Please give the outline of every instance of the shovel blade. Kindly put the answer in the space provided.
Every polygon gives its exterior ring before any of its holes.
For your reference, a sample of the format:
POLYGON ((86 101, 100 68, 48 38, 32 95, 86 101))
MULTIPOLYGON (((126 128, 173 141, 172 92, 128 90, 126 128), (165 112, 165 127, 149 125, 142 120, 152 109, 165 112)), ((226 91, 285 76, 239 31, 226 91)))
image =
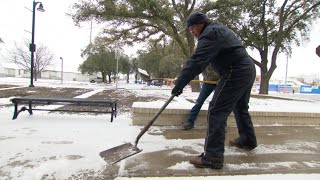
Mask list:
POLYGON ((138 153, 142 151, 142 149, 140 149, 130 143, 127 143, 120 145, 106 150, 99 153, 100 157, 102 157, 107 163, 108 164, 112 164, 112 165, 120 161, 138 153))

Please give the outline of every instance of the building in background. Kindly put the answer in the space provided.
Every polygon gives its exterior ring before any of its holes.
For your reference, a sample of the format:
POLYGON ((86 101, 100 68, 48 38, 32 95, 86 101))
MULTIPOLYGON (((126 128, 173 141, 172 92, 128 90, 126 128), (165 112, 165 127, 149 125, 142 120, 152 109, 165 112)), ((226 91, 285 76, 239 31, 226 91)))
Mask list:
MULTIPOLYGON (((53 70, 48 69, 48 70, 43 71, 38 74, 38 78, 45 79, 60 80, 62 75, 63 75, 63 79, 66 81, 86 81, 88 82, 90 78, 94 78, 98 76, 95 74, 90 75, 88 74, 83 74, 79 72, 64 72, 61 74, 61 71, 53 70)), ((26 78, 30 78, 30 71, 19 68, 16 64, 12 63, 0 63, 0 77, 7 77, 26 78)))

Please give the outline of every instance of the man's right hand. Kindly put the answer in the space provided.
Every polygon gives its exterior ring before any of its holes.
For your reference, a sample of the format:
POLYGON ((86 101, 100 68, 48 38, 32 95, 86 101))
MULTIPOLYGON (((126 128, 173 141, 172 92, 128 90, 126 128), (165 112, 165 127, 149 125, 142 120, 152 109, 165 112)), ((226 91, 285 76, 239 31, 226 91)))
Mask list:
POLYGON ((177 96, 178 97, 181 93, 182 95, 182 90, 184 89, 182 89, 177 86, 176 86, 172 89, 172 93, 170 94, 177 96))

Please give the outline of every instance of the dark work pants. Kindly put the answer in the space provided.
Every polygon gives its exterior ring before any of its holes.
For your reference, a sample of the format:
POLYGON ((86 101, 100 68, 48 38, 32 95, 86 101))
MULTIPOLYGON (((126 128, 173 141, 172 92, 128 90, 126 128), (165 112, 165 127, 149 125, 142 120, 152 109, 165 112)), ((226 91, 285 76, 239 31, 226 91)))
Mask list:
POLYGON ((254 130, 250 115, 248 111, 249 107, 248 105, 251 91, 256 74, 255 67, 252 61, 248 60, 247 62, 234 66, 230 66, 225 73, 221 74, 220 79, 215 90, 212 100, 209 105, 208 116, 207 120, 208 122, 208 128, 207 135, 205 141, 205 145, 204 149, 206 157, 223 157, 224 152, 225 132, 226 122, 228 117, 232 112, 234 113, 241 143, 248 145, 256 145, 256 139, 254 130))
POLYGON ((195 104, 191 110, 189 115, 188 120, 190 123, 194 124, 204 102, 207 98, 214 90, 216 86, 216 84, 210 84, 204 83, 202 86, 201 90, 195 104))

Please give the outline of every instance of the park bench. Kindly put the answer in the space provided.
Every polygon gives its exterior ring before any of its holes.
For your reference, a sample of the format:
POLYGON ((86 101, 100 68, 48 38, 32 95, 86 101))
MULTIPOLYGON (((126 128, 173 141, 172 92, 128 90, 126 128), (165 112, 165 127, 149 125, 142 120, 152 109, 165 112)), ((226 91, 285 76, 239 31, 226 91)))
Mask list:
POLYGON ((48 111, 59 111, 80 112, 84 112, 105 113, 111 113, 111 122, 113 122, 113 117, 116 117, 117 113, 117 100, 98 100, 94 99, 72 98, 54 98, 38 97, 34 97, 26 96, 28 97, 24 97, 12 98, 11 101, 14 105, 14 111, 13 120, 17 118, 20 112, 27 110, 31 116, 33 114, 33 110, 48 111), (33 107, 35 104, 40 105, 67 105, 88 106, 97 106, 110 108, 111 110, 102 111, 88 110, 81 110, 79 107, 77 110, 55 109, 51 109, 41 108, 41 109, 33 107), (18 107, 19 105, 23 105, 20 109, 19 111, 18 107), (27 105, 28 107, 24 106, 27 105))

